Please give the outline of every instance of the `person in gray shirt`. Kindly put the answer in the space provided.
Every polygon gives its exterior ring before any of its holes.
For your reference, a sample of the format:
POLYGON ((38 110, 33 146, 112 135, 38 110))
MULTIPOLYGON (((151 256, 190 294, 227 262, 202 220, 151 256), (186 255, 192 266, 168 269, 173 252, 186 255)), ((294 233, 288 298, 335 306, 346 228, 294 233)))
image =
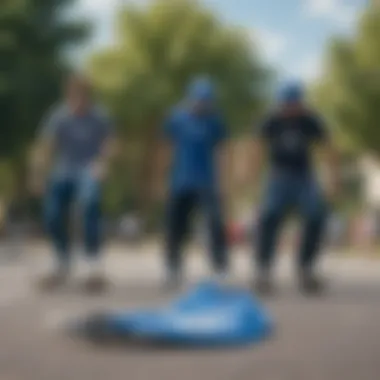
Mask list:
POLYGON ((39 132, 37 148, 33 167, 33 188, 38 191, 37 187, 42 185, 41 176, 42 168, 47 162, 51 163, 47 177, 46 186, 43 190, 44 196, 44 220, 55 250, 57 266, 52 273, 42 279, 41 286, 50 288, 62 285, 67 281, 70 270, 69 209, 74 202, 79 206, 83 220, 84 245, 91 268, 90 275, 86 278, 85 285, 89 290, 96 290, 103 289, 105 282, 99 263, 101 243, 101 186, 105 176, 112 149, 113 134, 111 122, 105 112, 93 102, 90 85, 84 78, 72 75, 65 84, 65 98, 63 102, 53 107, 45 117, 39 132))

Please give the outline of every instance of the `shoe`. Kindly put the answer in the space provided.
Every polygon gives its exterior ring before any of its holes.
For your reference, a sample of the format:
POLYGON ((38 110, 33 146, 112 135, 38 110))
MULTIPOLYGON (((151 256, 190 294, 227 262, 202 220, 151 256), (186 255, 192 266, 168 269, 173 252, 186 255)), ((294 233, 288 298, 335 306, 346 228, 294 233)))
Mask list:
POLYGON ((43 277, 42 278, 38 280, 38 288, 43 291, 52 291, 56 290, 66 284, 68 277, 68 272, 66 271, 58 271, 43 277))
POLYGON ((304 293, 308 295, 318 295, 322 293, 326 288, 326 282, 320 277, 312 273, 308 272, 301 272, 299 275, 299 284, 300 290, 304 293))
POLYGON ((257 277, 254 281, 253 287, 255 292, 256 292, 260 295, 266 296, 274 293, 275 289, 270 273, 266 271, 264 271, 259 273, 257 277))
POLYGON ((91 275, 84 281, 83 286, 84 290, 88 293, 92 294, 96 294, 103 293, 108 287, 108 282, 105 278, 104 276, 97 274, 95 275, 91 275))

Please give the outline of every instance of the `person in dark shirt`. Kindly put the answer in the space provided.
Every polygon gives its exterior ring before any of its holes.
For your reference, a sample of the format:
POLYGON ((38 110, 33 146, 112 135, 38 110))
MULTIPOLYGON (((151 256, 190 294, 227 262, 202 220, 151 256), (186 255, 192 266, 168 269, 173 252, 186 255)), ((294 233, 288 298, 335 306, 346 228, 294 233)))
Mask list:
POLYGON ((314 147, 324 147, 329 159, 330 179, 328 191, 330 196, 335 195, 337 190, 336 153, 332 146, 330 137, 321 119, 305 106, 302 85, 298 84, 290 84, 281 91, 279 98, 279 105, 255 133, 256 137, 253 150, 254 156, 254 175, 258 174, 264 155, 269 158, 269 173, 261 203, 261 210, 259 218, 259 233, 257 239, 257 258, 258 274, 255 285, 259 291, 267 292, 273 290, 272 277, 272 264, 275 252, 278 232, 289 211, 296 210, 301 216, 303 230, 297 263, 299 279, 301 288, 308 292, 317 292, 323 289, 324 284, 320 277, 315 273, 315 265, 326 224, 328 198, 326 192, 321 187, 316 174, 316 168, 312 158, 314 147))
POLYGON ((182 277, 181 252, 184 239, 188 229, 190 215, 195 208, 200 208, 206 216, 207 226, 210 236, 210 247, 213 266, 218 275, 224 276, 227 269, 226 237, 221 208, 220 168, 222 164, 218 158, 225 155, 222 147, 227 138, 227 130, 222 117, 216 108, 215 97, 215 91, 212 83, 206 78, 196 78, 190 85, 184 102, 173 110, 165 122, 164 131, 165 139, 169 144, 172 153, 168 200, 166 239, 165 246, 168 272, 167 285, 171 287, 180 285, 182 277))

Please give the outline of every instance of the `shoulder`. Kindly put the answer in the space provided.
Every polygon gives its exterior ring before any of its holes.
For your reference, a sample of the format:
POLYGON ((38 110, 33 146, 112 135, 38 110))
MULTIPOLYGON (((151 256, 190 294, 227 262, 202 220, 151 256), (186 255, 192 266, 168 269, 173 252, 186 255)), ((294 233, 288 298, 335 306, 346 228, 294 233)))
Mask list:
POLYGON ((176 125, 183 123, 187 119, 189 115, 187 111, 184 107, 176 106, 172 108, 171 108, 167 114, 166 117, 166 122, 173 124, 178 124, 176 125))
POLYGON ((61 127, 69 117, 69 113, 67 107, 62 103, 58 103, 51 106, 46 112, 42 120, 41 125, 42 129, 46 131, 54 131, 61 127))
POLYGON ((44 137, 48 137, 50 138, 54 136, 66 123, 65 123, 68 117, 68 113, 66 108, 64 104, 59 103, 53 105, 48 109, 43 117, 39 131, 39 134, 44 137))
POLYGON ((169 117, 174 120, 181 120, 186 118, 189 114, 187 110, 182 106, 174 106, 169 112, 169 117))
POLYGON ((57 120, 62 120, 68 117, 69 116, 69 112, 67 107, 65 104, 61 103, 57 103, 55 104, 54 104, 48 109, 47 114, 50 119, 57 120))

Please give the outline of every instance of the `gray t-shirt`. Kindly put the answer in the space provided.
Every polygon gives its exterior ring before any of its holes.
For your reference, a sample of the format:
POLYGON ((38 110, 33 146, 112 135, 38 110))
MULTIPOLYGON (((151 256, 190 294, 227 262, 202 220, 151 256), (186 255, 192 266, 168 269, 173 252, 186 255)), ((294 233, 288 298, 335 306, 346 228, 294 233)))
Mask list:
POLYGON ((98 158, 106 140, 113 134, 111 121, 105 111, 99 107, 95 106, 91 107, 87 113, 81 116, 73 114, 66 105, 61 104, 52 108, 43 121, 39 137, 51 140, 54 146, 54 171, 63 175, 74 175, 79 174, 98 158))

